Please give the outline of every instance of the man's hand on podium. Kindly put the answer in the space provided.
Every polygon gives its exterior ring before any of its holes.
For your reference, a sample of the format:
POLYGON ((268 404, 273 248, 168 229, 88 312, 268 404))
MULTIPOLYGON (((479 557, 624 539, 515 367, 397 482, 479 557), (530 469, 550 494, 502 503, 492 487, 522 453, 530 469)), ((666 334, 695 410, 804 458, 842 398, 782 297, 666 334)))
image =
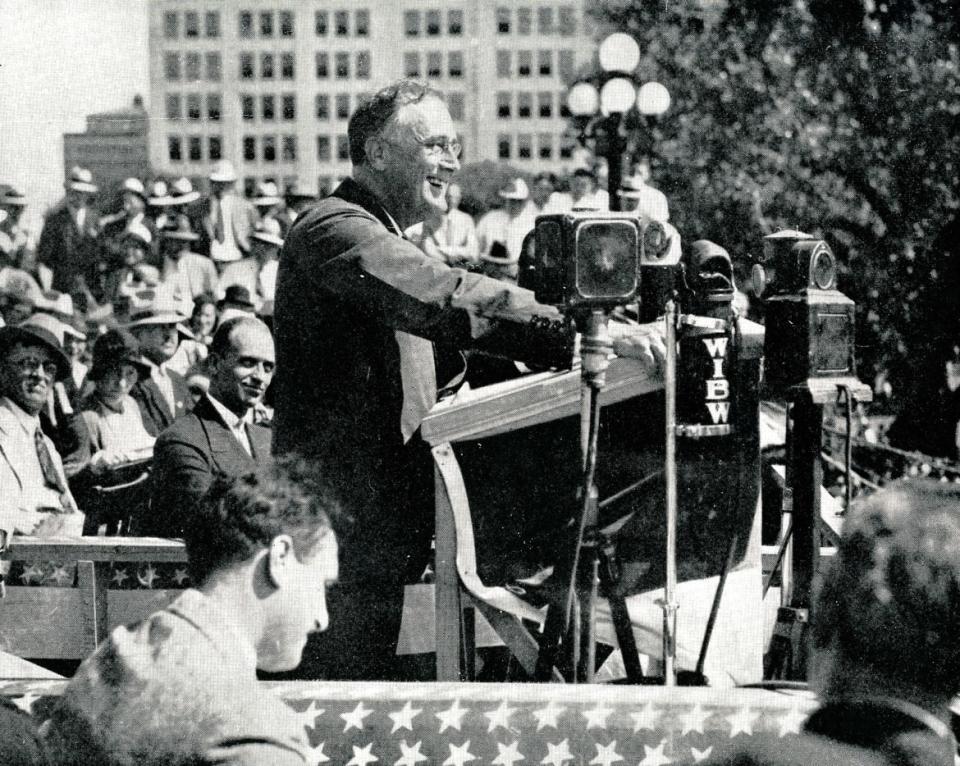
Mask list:
POLYGON ((665 329, 663 320, 646 324, 627 323, 615 321, 610 322, 609 329, 614 352, 617 356, 637 360, 644 364, 652 372, 661 373, 666 357, 666 349, 664 341, 665 329))

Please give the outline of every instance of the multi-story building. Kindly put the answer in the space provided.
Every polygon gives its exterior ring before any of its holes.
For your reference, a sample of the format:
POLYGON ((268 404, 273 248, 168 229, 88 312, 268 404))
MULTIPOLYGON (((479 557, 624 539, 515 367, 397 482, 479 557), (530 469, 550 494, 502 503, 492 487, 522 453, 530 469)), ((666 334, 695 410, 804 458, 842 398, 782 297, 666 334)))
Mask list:
POLYGON ((361 96, 403 76, 425 78, 443 91, 462 137, 465 161, 499 160, 532 170, 561 170, 570 165, 575 141, 565 135, 565 94, 568 82, 593 58, 595 46, 585 15, 586 0, 253 0, 152 0, 150 11, 150 159, 157 174, 203 178, 217 159, 233 160, 248 189, 260 179, 316 181, 321 192, 350 173, 346 122, 361 96))

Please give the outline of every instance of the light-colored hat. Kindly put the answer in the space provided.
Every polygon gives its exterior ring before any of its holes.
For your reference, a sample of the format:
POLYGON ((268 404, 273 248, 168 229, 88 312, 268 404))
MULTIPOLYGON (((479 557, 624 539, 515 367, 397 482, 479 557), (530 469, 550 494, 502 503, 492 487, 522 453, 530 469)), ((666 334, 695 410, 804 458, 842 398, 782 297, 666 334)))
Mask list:
POLYGON ((281 235, 281 230, 280 225, 274 218, 266 218, 258 223, 252 237, 260 241, 280 247, 284 245, 284 240, 281 235))
POLYGON ((169 188, 165 181, 161 180, 156 180, 151 186, 151 193, 147 203, 155 207, 164 207, 178 204, 170 194, 169 188))
POLYGON ((138 178, 131 177, 124 180, 120 189, 125 192, 130 192, 137 195, 146 202, 147 200, 147 195, 146 190, 143 184, 138 178))
POLYGON ((220 160, 215 165, 209 176, 210 182, 223 183, 231 183, 237 181, 237 176, 233 164, 227 160, 220 160))
POLYGON ((188 317, 179 312, 179 303, 165 291, 143 290, 130 296, 128 321, 122 326, 128 329, 138 327, 156 325, 177 325, 180 331, 192 338, 192 333, 179 325, 188 317))
POLYGON ((191 203, 200 198, 200 192, 194 189, 190 180, 186 177, 181 177, 172 184, 173 200, 173 204, 181 205, 191 203))
POLYGON ((269 207, 278 204, 281 200, 277 186, 274 182, 270 181, 261 182, 257 185, 256 194, 251 201, 254 206, 261 207, 269 207))
POLYGON ((151 245, 153 238, 151 231, 142 223, 138 221, 131 221, 123 231, 120 236, 121 239, 132 237, 138 239, 147 245, 151 245))
POLYGON ((311 185, 309 183, 296 178, 292 183, 288 184, 283 197, 288 201, 295 201, 314 200, 318 198, 319 193, 314 181, 311 185))
POLYGON ((0 204, 5 205, 19 207, 26 207, 26 197, 13 187, 5 184, 0 185, 0 204))
POLYGON ((196 241, 200 239, 199 235, 193 231, 189 218, 185 215, 179 215, 173 223, 162 230, 160 233, 161 238, 165 239, 185 241, 196 241))
POLYGON ((71 294, 60 292, 53 289, 42 294, 35 302, 35 310, 47 313, 52 314, 63 321, 67 321, 74 316, 74 308, 71 294))
POLYGON ((92 194, 97 193, 99 189, 93 182, 93 177, 90 170, 75 165, 69 172, 65 185, 66 189, 92 194))
POLYGON ((648 187, 644 179, 638 175, 622 178, 621 186, 618 192, 619 196, 629 198, 639 198, 648 187))
POLYGON ((498 193, 498 196, 504 199, 521 200, 526 200, 529 196, 529 190, 525 181, 518 177, 510 180, 498 193))

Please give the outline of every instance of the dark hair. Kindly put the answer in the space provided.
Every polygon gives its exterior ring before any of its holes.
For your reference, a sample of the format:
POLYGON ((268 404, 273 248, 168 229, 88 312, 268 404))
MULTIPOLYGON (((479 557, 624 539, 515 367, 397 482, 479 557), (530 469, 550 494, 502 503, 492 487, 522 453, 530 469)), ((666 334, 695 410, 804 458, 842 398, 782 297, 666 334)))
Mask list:
POLYGON ((216 297, 211 292, 203 292, 196 296, 193 303, 191 318, 195 318, 198 317, 204 306, 209 305, 216 307, 217 301, 216 297))
POLYGON ((840 546, 818 592, 812 620, 814 646, 822 651, 833 646, 840 652, 839 663, 867 665, 885 677, 898 678, 937 694, 954 695, 960 688, 960 541, 960 485, 929 480, 913 480, 893 484, 854 507, 845 519, 840 546))
POLYGON ((184 533, 191 575, 195 583, 201 584, 217 572, 248 559, 269 544, 277 535, 286 534, 293 538, 294 553, 298 561, 310 560, 318 542, 340 524, 342 517, 338 502, 321 476, 318 465, 294 456, 270 459, 255 471, 241 476, 219 475, 190 514, 184 533))
POLYGON ((232 341, 231 336, 234 330, 242 326, 254 326, 270 333, 269 327, 261 320, 251 314, 246 316, 235 316, 220 324, 214 334, 209 350, 211 355, 215 355, 222 358, 230 351, 232 341))
POLYGON ((138 368, 141 363, 139 343, 129 331, 122 329, 112 329, 97 338, 94 344, 92 355, 92 364, 89 375, 90 379, 94 381, 102 380, 104 376, 110 372, 119 368, 124 364, 131 364, 138 368))
POLYGON ((348 135, 350 158, 353 165, 357 166, 366 163, 366 151, 365 147, 367 139, 378 134, 402 107, 414 103, 418 103, 428 96, 444 101, 443 94, 426 83, 415 79, 404 79, 383 88, 361 102, 350 118, 348 125, 348 135))

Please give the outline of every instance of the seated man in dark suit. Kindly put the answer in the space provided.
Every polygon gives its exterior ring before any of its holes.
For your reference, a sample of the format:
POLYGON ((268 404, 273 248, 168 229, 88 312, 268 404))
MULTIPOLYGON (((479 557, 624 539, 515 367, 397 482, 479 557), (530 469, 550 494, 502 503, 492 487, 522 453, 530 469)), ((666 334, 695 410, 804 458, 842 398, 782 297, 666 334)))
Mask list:
POLYGON ((158 438, 154 450, 153 491, 151 512, 140 528, 140 533, 168 537, 181 537, 194 505, 207 490, 216 475, 239 475, 247 472, 270 455, 271 434, 269 429, 253 423, 253 408, 261 401, 273 375, 275 360, 273 339, 266 325, 254 316, 232 318, 219 327, 212 342, 208 361, 211 377, 208 393, 199 400, 192 413, 178 420, 158 438))
POLYGON ((852 764, 856 766, 953 766, 957 747, 950 725, 950 702, 960 688, 960 485, 923 481, 898 484, 872 496, 845 518, 841 545, 819 591, 812 616, 812 683, 824 704, 809 717, 799 738, 765 740, 761 737, 733 753, 719 754, 708 762, 712 766, 852 764))
POLYGON ((185 538, 191 574, 198 587, 185 590, 172 604, 138 624, 117 627, 95 653, 79 667, 46 725, 47 741, 61 766, 99 765, 178 766, 213 764, 290 766, 317 762, 305 741, 304 726, 292 709, 257 681, 256 669, 281 670, 297 665, 308 635, 327 628, 326 589, 338 576, 337 541, 331 526, 339 520, 336 506, 305 465, 288 461, 278 466, 270 461, 255 474, 219 478, 196 509, 185 538))

